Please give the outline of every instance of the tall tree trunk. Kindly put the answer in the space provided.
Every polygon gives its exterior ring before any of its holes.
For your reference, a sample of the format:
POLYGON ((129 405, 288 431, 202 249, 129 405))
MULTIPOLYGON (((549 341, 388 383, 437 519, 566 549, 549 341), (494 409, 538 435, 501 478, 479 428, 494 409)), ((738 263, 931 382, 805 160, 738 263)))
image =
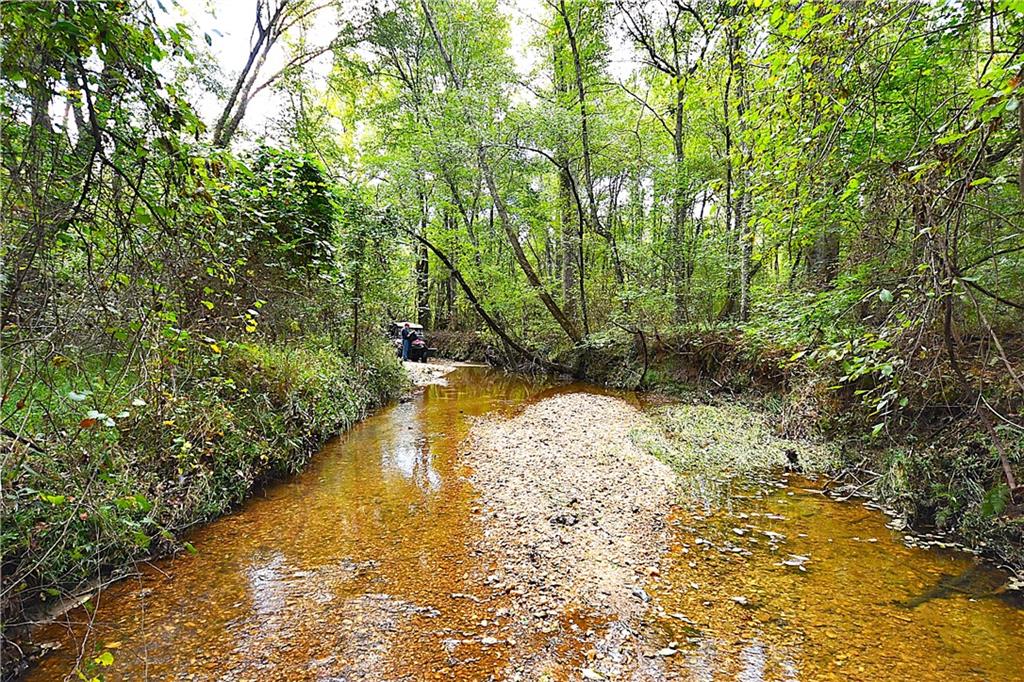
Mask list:
POLYGON ((583 163, 583 174, 590 218, 595 231, 601 231, 593 179, 589 125, 586 92, 583 75, 581 59, 574 29, 568 16, 568 12, 564 0, 559 1, 559 11, 565 27, 573 61, 575 83, 579 107, 581 140, 583 163))
POLYGON ((742 51, 742 44, 738 33, 733 31, 734 48, 733 52, 734 66, 737 72, 736 84, 738 145, 740 153, 740 163, 738 169, 738 182, 736 202, 736 229, 740 250, 740 290, 739 313, 740 319, 745 322, 749 319, 750 309, 750 286, 752 275, 751 263, 753 246, 750 219, 752 208, 752 193, 749 175, 750 163, 750 151, 746 136, 746 113, 748 105, 746 58, 742 51))
MULTIPOLYGON (((421 242, 417 248, 416 276, 417 322, 425 327, 429 327, 431 322, 430 317, 429 284, 429 253, 426 246, 421 242)), ((427 207, 427 198, 422 189, 418 193, 420 211, 419 234, 426 236, 428 222, 427 207)))
POLYGON ((351 298, 352 314, 352 346, 351 355, 354 361, 358 356, 360 340, 360 321, 363 293, 363 268, 366 245, 366 236, 361 230, 357 239, 358 251, 358 257, 355 268, 351 298))
POLYGON ((355 282, 356 292, 353 296, 352 301, 352 312, 353 326, 352 347, 351 354, 353 359, 358 358, 359 340, 360 312, 361 294, 361 276, 357 273, 355 282))
MULTIPOLYGON (((738 257, 738 269, 734 263, 729 269, 726 304, 722 312, 722 316, 731 315, 738 302, 740 319, 745 321, 749 318, 752 244, 749 222, 750 207, 752 200, 748 175, 749 169, 747 144, 744 138, 746 102, 746 75, 739 34, 734 26, 730 25, 727 36, 727 47, 729 67, 723 99, 725 123, 726 161, 726 197, 728 229, 730 234, 731 256, 738 257), (735 130, 732 125, 731 96, 734 81, 736 89, 736 117, 735 130), (734 142, 736 142, 740 153, 739 164, 735 163, 733 157, 734 142)), ((739 17, 742 8, 735 8, 733 15, 733 22, 739 17)))
POLYGON ((838 273, 838 262, 840 246, 839 233, 829 224, 820 230, 806 257, 806 266, 808 274, 815 288, 824 289, 831 287, 838 273))
POLYGON ((725 210, 727 242, 727 264, 726 299, 719 317, 724 318, 730 316, 735 305, 736 297, 735 285, 736 279, 732 259, 734 255, 735 233, 735 215, 733 177, 731 93, 734 70, 734 46, 731 32, 727 37, 727 46, 729 67, 723 92, 723 103, 725 158, 725 210))
POLYGON ((457 326, 455 322, 454 315, 455 289, 456 284, 454 275, 450 270, 445 281, 445 328, 449 329, 453 329, 457 326))
MULTIPOLYGON (((583 173, 590 223, 593 230, 608 241, 612 253, 616 280, 620 287, 625 284, 624 273, 619 256, 614 234, 609 225, 602 226, 599 214, 593 177, 590 128, 587 97, 582 64, 576 29, 572 26, 564 0, 560 0, 559 11, 565 27, 573 61, 574 77, 579 106, 581 143, 583 162, 583 173)), ((585 332, 589 333, 587 317, 584 313, 585 332)), ((580 274, 581 282, 583 277, 581 256, 580 274)))
POLYGON ((688 249, 684 233, 685 219, 685 205, 683 183, 683 165, 684 161, 683 130, 684 94, 681 79, 676 88, 673 137, 673 210, 670 246, 673 255, 670 261, 672 269, 671 278, 677 315, 685 319, 687 315, 687 305, 686 296, 692 269, 692 265, 688 256, 688 249))
POLYGON ((275 10, 268 15, 266 25, 263 24, 262 14, 265 7, 269 8, 265 0, 258 0, 254 31, 258 38, 250 50, 245 64, 237 77, 228 99, 214 126, 212 140, 213 146, 226 147, 237 129, 245 113, 248 103, 247 99, 270 50, 279 37, 279 29, 290 0, 280 0, 275 10))
MULTIPOLYGON (((559 183, 558 206, 560 214, 561 248, 561 274, 563 303, 566 315, 575 319, 577 314, 576 298, 577 294, 578 261, 580 245, 579 229, 573 196, 573 181, 568 163, 568 153, 564 150, 560 150, 556 156, 556 164, 559 169, 558 179, 559 183)), ((567 89, 555 49, 554 80, 556 91, 563 95, 567 89)))
MULTIPOLYGON (((442 284, 440 301, 434 322, 435 328, 454 329, 454 303, 456 283, 452 272, 448 270, 442 284)), ((443 214, 444 233, 451 235, 457 229, 457 221, 454 214, 447 210, 443 214)), ((427 251, 425 243, 422 248, 427 251)))
MULTIPOLYGON (((1024 154, 1023 152, 1019 163, 1018 178, 1018 192, 1022 199, 1024 199, 1024 154)), ((1018 135, 1022 141, 1022 146, 1024 146, 1024 106, 1020 106, 1020 98, 1018 98, 1018 135)), ((1024 67, 1022 67, 1019 77, 1024 81, 1024 67)))
MULTIPOLYGON (((487 158, 482 142, 478 142, 476 151, 478 163, 502 227, 512 248, 515 258, 528 281, 552 316, 570 339, 575 343, 579 343, 582 339, 579 331, 547 291, 525 254, 503 198, 497 187, 492 168, 487 158)), ((459 90, 463 89, 462 81, 444 45, 428 4, 426 0, 420 0, 420 4, 433 37, 455 87, 459 90)))
POLYGON ((750 309, 750 285, 752 277, 752 235, 749 221, 751 197, 747 178, 741 171, 740 178, 740 187, 737 198, 737 229, 740 249, 739 306, 739 315, 741 320, 745 322, 749 319, 750 309))
MULTIPOLYGON (((586 90, 581 57, 576 32, 568 16, 568 11, 564 0, 560 0, 558 10, 564 24, 573 61, 574 77, 579 106, 581 143, 583 162, 583 174, 590 221, 592 229, 608 241, 612 253, 616 280, 620 287, 625 284, 624 273, 619 256, 614 234, 609 226, 603 226, 600 220, 593 177, 590 129, 586 90)), ((586 315, 584 315, 585 330, 588 334, 586 315)), ((583 276, 581 259, 581 282, 583 276)))

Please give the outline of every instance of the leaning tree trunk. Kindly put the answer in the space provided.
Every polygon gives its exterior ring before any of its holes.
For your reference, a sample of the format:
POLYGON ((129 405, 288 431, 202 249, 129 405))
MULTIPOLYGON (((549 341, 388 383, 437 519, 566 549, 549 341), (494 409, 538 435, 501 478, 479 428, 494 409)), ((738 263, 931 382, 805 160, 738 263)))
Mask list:
POLYGON ((416 232, 410 230, 412 237, 429 249, 448 270, 461 287, 467 299, 490 330, 495 333, 504 344, 515 352, 539 366, 548 370, 568 374, 573 373, 572 369, 564 365, 552 362, 515 340, 505 329, 502 325, 489 314, 464 277, 451 260, 432 243, 416 232))

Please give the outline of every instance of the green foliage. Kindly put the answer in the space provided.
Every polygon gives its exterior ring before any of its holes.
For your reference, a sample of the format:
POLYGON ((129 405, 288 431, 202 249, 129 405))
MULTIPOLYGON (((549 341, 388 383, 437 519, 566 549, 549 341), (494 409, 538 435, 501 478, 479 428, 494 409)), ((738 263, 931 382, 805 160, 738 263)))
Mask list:
MULTIPOLYGON (((948 3, 909 11, 897 3, 728 3, 553 3, 545 30, 534 36, 543 58, 532 73, 514 74, 508 62, 508 25, 490 3, 467 1, 433 6, 439 43, 418 3, 403 3, 373 17, 364 44, 345 52, 336 75, 357 101, 338 115, 347 130, 365 126, 349 150, 379 180, 375 201, 408 232, 424 233, 456 264, 485 307, 513 335, 550 354, 589 353, 596 343, 570 344, 537 295, 539 288, 554 296, 575 322, 596 336, 619 324, 654 335, 731 325, 751 353, 781 354, 833 378, 837 386, 862 398, 869 425, 897 423, 923 402, 960 399, 979 390, 999 399, 1024 389, 1010 380, 992 388, 987 371, 956 375, 954 364, 991 363, 968 338, 990 336, 1014 340, 1024 277, 1019 189, 1011 181, 1019 165, 1020 58, 1006 47, 1019 38, 1020 18, 1015 12, 948 3), (508 207, 540 287, 529 283, 495 217, 496 192, 508 207), (637 63, 624 78, 609 58, 615 26, 625 27, 637 63), (497 172, 497 187, 485 187, 476 146, 480 144, 497 172), (525 79, 528 93, 510 103, 504 96, 525 79)), ((427 297, 449 309, 433 318, 454 328, 481 326, 442 264, 410 240, 406 264, 427 260, 429 273, 404 300, 427 297)))
MULTIPOLYGON (((1024 558, 1021 549, 1024 538, 1024 526, 1019 517, 1009 513, 1011 500, 1007 485, 993 475, 999 465, 998 458, 992 454, 991 442, 972 436, 933 444, 920 444, 911 439, 901 445, 886 448, 872 467, 882 475, 873 483, 871 492, 919 528, 932 528, 953 532, 986 552, 1016 564, 1024 558)), ((1003 433, 1011 447, 1011 466, 1018 467, 1024 464, 1021 436, 1003 433)))
MULTIPOLYGON (((371 409, 395 397, 406 381, 387 344, 379 343, 355 366, 324 339, 309 339, 302 344, 226 343, 220 356, 176 387, 160 382, 153 393, 160 397, 145 402, 102 388, 112 383, 111 376, 67 365, 51 396, 38 386, 25 408, 34 413, 29 422, 66 432, 81 432, 72 443, 49 437, 45 431, 34 435, 41 452, 18 446, 4 467, 3 531, 0 540, 6 573, 21 578, 15 593, 20 598, 35 596, 45 600, 54 590, 89 579, 98 564, 117 565, 173 543, 175 531, 216 516, 244 500, 255 485, 271 477, 296 472, 326 439, 352 425, 371 409), (92 385, 86 401, 66 400, 66 387, 92 385), (92 416, 99 409, 114 416, 107 423, 92 416), (38 413, 46 409, 48 422, 38 413)), ((146 380, 133 377, 132 384, 146 380)))
MULTIPOLYGON (((532 37, 538 58, 527 73, 512 55, 516 26, 495 0, 376 3, 331 45, 333 68, 325 84, 304 77, 308 15, 288 36, 295 58, 277 77, 255 78, 225 113, 243 114, 250 94, 274 91, 281 101, 274 146, 249 138, 244 155, 222 148, 240 120, 211 136, 185 96, 208 88, 211 73, 185 24, 162 25, 146 2, 5 2, 2 19, 3 301, 3 404, 0 421, 13 454, 5 462, 4 570, 26 593, 83 579, 88 561, 119 562, 167 542, 163 534, 235 504, 259 477, 296 468, 315 441, 346 424, 397 382, 395 364, 379 341, 383 322, 415 317, 466 341, 466 352, 511 361, 551 361, 626 385, 683 385, 696 376, 733 390, 782 383, 792 391, 781 412, 787 431, 826 421, 878 442, 985 410, 1000 423, 999 442, 1020 444, 1015 416, 1024 395, 1021 308, 1024 303, 1021 10, 1018 2, 695 2, 569 0, 547 4, 532 37)), ((970 530, 1001 520, 1000 467, 988 443, 968 458, 920 449, 893 454, 880 487, 944 523, 970 530), (935 474, 962 471, 963 486, 935 474)))
POLYGON ((299 273, 332 270, 336 265, 335 258, 337 213, 331 186, 323 169, 311 157, 261 146, 250 161, 251 172, 243 174, 236 193, 242 195, 235 215, 228 219, 254 221, 258 231, 251 235, 252 243, 263 249, 272 248, 271 253, 256 254, 265 265, 274 265, 275 257, 282 259, 299 273))
POLYGON ((979 509, 981 515, 989 518, 997 516, 1004 512, 1009 502, 1010 496, 1010 492, 1008 487, 1005 483, 1000 483, 986 492, 979 509))
MULTIPOLYGON (((298 470, 318 445, 400 391, 404 375, 380 335, 382 307, 374 307, 358 349, 347 343, 352 292, 343 288, 349 264, 339 259, 344 214, 338 182, 308 153, 257 144, 245 156, 208 148, 202 140, 206 130, 183 96, 196 86, 196 51, 186 25, 160 26, 146 2, 8 2, 3 10, 3 158, 2 321, 2 486, 3 625, 19 619, 19 609, 35 600, 48 600, 141 556, 172 548, 178 531, 240 503, 258 481, 298 470)), ((384 282, 392 270, 393 233, 377 231, 364 263, 366 281, 384 282)), ((92 667, 107 666, 108 651, 92 667)), ((380 285, 362 295, 375 298, 380 285)))

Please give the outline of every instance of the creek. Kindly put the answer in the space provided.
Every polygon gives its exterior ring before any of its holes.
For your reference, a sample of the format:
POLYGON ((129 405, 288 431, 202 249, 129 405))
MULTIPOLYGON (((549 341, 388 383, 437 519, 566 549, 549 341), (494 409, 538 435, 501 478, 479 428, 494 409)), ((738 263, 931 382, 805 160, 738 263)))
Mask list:
MULTIPOLYGON (((597 653, 588 642, 607 624, 566 615, 552 633, 501 622, 503 609, 516 595, 478 597, 496 561, 478 548, 485 530, 460 447, 476 416, 513 414, 524 405, 564 392, 605 392, 579 384, 556 385, 481 368, 462 368, 407 401, 381 410, 326 446, 302 474, 266 487, 235 512, 197 529, 187 538, 198 551, 139 565, 136 577, 121 581, 34 635, 35 641, 55 648, 26 675, 32 681, 73 677, 76 665, 107 680, 332 680, 509 679, 520 662, 543 650, 558 653, 547 679, 578 679, 597 653)), ((644 589, 652 602, 631 635, 656 663, 657 679, 729 680, 1020 680, 1024 674, 1024 609, 1003 589, 1008 577, 963 552, 910 547, 883 514, 859 504, 833 502, 802 478, 775 476, 762 480, 720 481, 703 505, 681 505, 669 515, 668 552, 644 589)))

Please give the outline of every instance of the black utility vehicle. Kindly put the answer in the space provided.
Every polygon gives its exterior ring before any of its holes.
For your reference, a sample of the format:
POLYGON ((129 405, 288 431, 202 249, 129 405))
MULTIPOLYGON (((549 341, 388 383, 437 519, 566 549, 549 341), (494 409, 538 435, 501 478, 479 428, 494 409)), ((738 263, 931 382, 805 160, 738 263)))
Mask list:
POLYGON ((423 326, 416 323, 399 321, 391 324, 389 328, 389 334, 393 340, 396 350, 396 355, 400 358, 402 354, 402 345, 401 332, 407 323, 413 334, 408 360, 412 361, 425 362, 432 355, 436 355, 438 349, 429 347, 424 332, 423 326))

